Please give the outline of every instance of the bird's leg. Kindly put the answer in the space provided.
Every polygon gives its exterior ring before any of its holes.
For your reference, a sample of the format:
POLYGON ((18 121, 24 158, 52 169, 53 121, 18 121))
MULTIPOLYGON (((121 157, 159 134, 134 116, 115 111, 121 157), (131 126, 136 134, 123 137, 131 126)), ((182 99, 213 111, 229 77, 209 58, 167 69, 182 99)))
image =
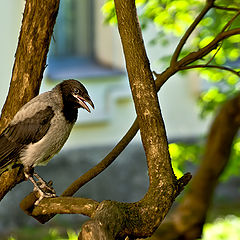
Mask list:
POLYGON ((33 183, 34 187, 33 191, 35 192, 36 191, 38 192, 40 196, 39 198, 35 203, 35 205, 38 205, 41 200, 45 197, 49 197, 50 196, 46 195, 46 193, 39 187, 37 183, 33 177, 27 174, 25 174, 25 177, 31 181, 33 183))
POLYGON ((47 183, 37 174, 33 172, 29 171, 29 169, 28 169, 24 171, 24 173, 25 177, 31 181, 33 183, 34 187, 33 191, 37 191, 38 192, 40 196, 38 200, 35 203, 35 205, 38 205, 40 201, 44 198, 56 197, 56 194, 54 189, 47 185, 47 183), (33 176, 35 176, 38 180, 38 182, 37 183, 33 176), (40 185, 40 187, 38 183, 42 184, 40 185))

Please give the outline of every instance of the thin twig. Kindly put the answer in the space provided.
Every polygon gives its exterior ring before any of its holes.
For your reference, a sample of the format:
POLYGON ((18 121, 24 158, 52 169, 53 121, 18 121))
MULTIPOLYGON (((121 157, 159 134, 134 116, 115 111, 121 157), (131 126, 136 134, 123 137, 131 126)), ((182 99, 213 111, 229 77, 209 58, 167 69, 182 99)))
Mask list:
POLYGON ((180 68, 180 70, 187 70, 197 68, 214 68, 222 70, 228 71, 238 76, 239 78, 240 76, 240 72, 237 71, 231 68, 223 66, 213 65, 206 65, 202 64, 204 65, 199 65, 185 66, 180 68))
POLYGON ((239 11, 240 9, 239 8, 235 8, 231 7, 232 8, 222 6, 214 5, 212 6, 216 9, 227 11, 239 11))
POLYGON ((139 129, 138 122, 136 118, 134 122, 128 131, 119 142, 107 156, 100 162, 76 180, 63 192, 61 196, 71 196, 77 192, 81 187, 99 174, 111 164, 125 148, 134 137, 139 129))
POLYGON ((232 24, 240 14, 240 8, 237 13, 229 20, 231 21, 228 21, 228 22, 223 28, 221 32, 223 32, 227 29, 229 29, 232 24))
POLYGON ((223 44, 223 40, 220 45, 216 51, 210 59, 206 64, 206 66, 210 64, 213 60, 217 54, 220 50, 223 44))
POLYGON ((181 39, 175 50, 171 59, 171 61, 170 65, 172 66, 176 63, 181 51, 187 40, 194 30, 199 23, 210 9, 212 8, 214 1, 206 1, 206 5, 205 6, 199 14, 194 21, 187 30, 181 39))

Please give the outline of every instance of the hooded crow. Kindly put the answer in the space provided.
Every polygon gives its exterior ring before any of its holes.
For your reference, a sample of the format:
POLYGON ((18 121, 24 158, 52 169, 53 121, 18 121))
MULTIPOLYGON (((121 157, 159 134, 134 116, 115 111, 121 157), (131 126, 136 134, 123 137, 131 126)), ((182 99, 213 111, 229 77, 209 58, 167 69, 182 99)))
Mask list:
POLYGON ((90 98, 86 89, 79 81, 71 79, 69 80, 65 80, 56 86, 50 91, 41 94, 37 96, 24 105, 16 114, 13 119, 0 136, 0 175, 5 171, 18 165, 22 165, 24 170, 25 177, 34 183, 34 189, 40 193, 40 198, 56 196, 54 189, 47 185, 44 180, 34 172, 34 167, 38 165, 46 165, 51 158, 57 153, 59 152, 68 138, 73 126, 77 119, 78 108, 82 108, 90 112, 88 105, 86 103, 90 104, 94 109, 94 104, 90 98), (34 178, 35 177, 39 180, 36 182, 34 178))

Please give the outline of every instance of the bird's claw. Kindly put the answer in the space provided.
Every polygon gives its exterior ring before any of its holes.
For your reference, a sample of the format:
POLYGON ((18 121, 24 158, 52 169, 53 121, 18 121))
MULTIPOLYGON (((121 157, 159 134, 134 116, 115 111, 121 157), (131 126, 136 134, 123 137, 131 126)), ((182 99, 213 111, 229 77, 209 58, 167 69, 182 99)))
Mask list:
POLYGON ((34 173, 31 175, 27 173, 25 173, 26 178, 30 180, 33 183, 34 187, 33 191, 37 193, 39 195, 39 199, 35 202, 35 205, 38 205, 43 198, 49 198, 56 197, 56 193, 53 187, 52 186, 53 182, 52 181, 46 182, 36 173, 34 173), (38 180, 36 181, 33 177, 33 176, 37 178, 38 180))
POLYGON ((56 192, 52 186, 53 182, 51 181, 50 180, 47 184, 45 181, 38 181, 36 182, 38 186, 42 191, 43 192, 47 194, 55 194, 56 196, 56 192))
POLYGON ((33 190, 33 191, 38 193, 39 194, 39 198, 38 199, 34 204, 37 205, 39 204, 41 200, 45 198, 49 198, 56 197, 56 193, 54 189, 46 184, 46 185, 41 184, 41 185, 37 187, 35 186, 33 190))

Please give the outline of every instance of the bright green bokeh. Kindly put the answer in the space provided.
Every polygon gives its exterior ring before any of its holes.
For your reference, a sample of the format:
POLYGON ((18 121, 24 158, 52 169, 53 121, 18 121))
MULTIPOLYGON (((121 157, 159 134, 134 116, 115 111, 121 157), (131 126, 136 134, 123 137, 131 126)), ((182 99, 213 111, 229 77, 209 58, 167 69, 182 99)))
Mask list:
POLYGON ((220 218, 216 219, 213 223, 208 223, 204 225, 203 231, 203 235, 202 240, 239 240, 240 238, 240 218, 236 216, 232 215, 229 215, 224 218, 220 218))

